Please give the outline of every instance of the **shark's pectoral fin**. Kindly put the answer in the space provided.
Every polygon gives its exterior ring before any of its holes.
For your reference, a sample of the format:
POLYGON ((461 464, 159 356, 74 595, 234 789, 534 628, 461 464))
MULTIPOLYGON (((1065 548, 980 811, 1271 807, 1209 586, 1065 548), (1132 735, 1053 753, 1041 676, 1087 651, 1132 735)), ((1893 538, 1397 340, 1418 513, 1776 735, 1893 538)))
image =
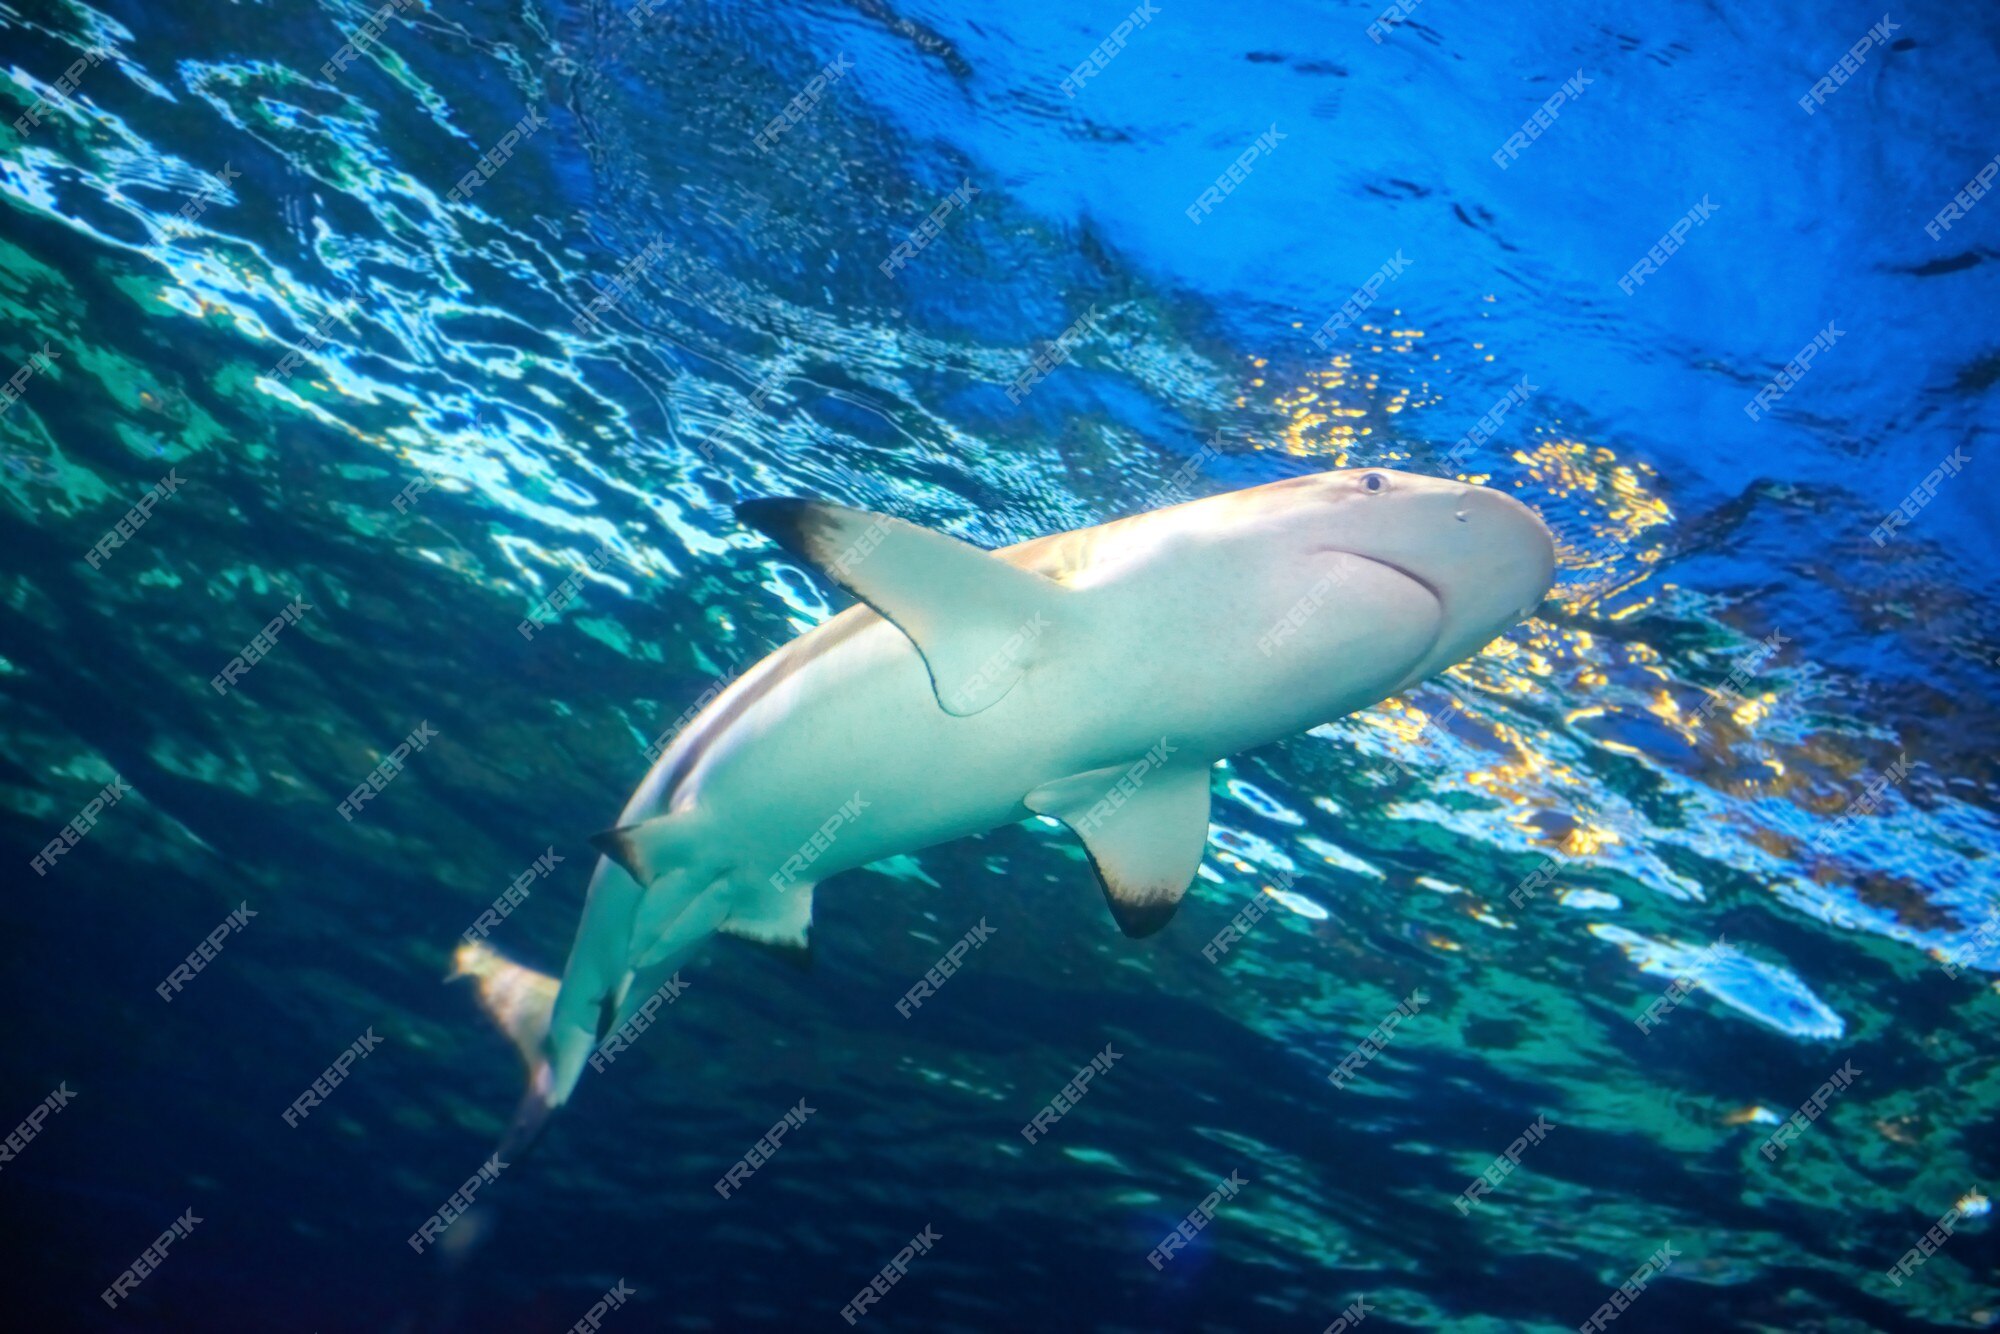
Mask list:
POLYGON ((1165 764, 1148 756, 1132 764, 1089 771, 1042 785, 1027 795, 1023 804, 1037 813, 1059 819, 1080 836, 1105 893, 1113 916, 1126 935, 1137 938, 1152 934, 1165 926, 1197 872, 1206 847, 1211 803, 1207 767, 1165 764))
POLYGON ((800 967, 808 966, 811 958, 810 935, 814 885, 795 884, 783 890, 768 886, 734 893, 728 914, 717 929, 745 940, 775 948, 790 962, 800 967))
POLYGON ((925 661, 940 706, 955 717, 977 714, 1004 697, 1047 648, 1045 636, 1058 633, 1066 601, 1078 595, 1065 586, 949 536, 897 519, 831 503, 794 499, 764 499, 737 505, 737 516, 861 599, 908 636, 925 661))

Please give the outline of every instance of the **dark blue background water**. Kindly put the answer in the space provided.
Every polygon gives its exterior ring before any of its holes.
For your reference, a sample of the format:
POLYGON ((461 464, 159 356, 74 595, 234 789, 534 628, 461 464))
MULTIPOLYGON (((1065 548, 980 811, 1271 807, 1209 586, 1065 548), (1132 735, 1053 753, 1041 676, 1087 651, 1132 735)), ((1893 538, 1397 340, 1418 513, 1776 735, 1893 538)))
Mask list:
POLYGON ((1934 239, 1924 227, 2000 148, 2000 21, 1982 4, 1911 8, 1811 115, 1797 101, 1884 15, 1862 6, 1493 7, 1427 0, 1373 41, 1368 6, 1165 4, 1073 98, 1059 85, 1130 7, 807 6, 415 4, 346 70, 321 70, 370 4, 0 6, 0 373, 56 350, 0 423, 1 834, 11 866, 3 1127, 64 1086, 77 1096, 0 1170, 12 1319, 54 1329, 565 1330, 621 1278, 638 1293, 606 1329, 847 1328, 838 1311, 926 1223, 943 1238, 862 1322, 868 1328, 1320 1329, 1365 1296, 1373 1329, 1573 1329, 1664 1243, 1681 1252, 1617 1329, 1975 1329, 1993 1321, 2000 1251, 1978 1206, 1995 1173, 1994 708, 2000 649, 1990 460, 2000 213, 1989 199, 1934 239), (735 499, 805 493, 896 512, 992 546, 1271 478, 1360 463, 1466 475, 1521 494, 1565 534, 1562 582, 1541 615, 1436 683, 1218 771, 1212 854, 1173 927, 1141 944, 1118 934, 1067 835, 1028 825, 843 877, 820 889, 810 974, 723 939, 686 971, 690 990, 429 1253, 403 1241, 485 1159, 517 1095, 517 1062, 448 969, 458 934, 548 847, 567 858, 493 938, 507 956, 554 970, 575 927, 589 848, 647 766, 641 750, 711 686, 839 605, 732 519, 735 499), (710 1184, 800 1097, 818 1110, 735 1198, 710 1184), (1042 1143, 1018 1130, 1107 1041, 1125 1055, 1042 1143), (421 720, 440 734, 351 824, 334 807, 421 720), (114 1313, 97 1294, 189 1208, 204 1221, 114 1313), (1145 1255, 1232 1170, 1250 1182, 1162 1273, 1145 1255), (27 864, 114 774, 133 791, 44 876, 27 864), (1349 1088, 1324 1077, 1413 988, 1430 1000, 1349 1088), (1540 1114, 1556 1127, 1469 1216, 1452 1199, 1540 1114), (1846 1062, 1862 1073, 1775 1163, 1758 1145, 1846 1062), (893 1002, 980 920, 994 936, 910 1019, 893 1002), (313 607, 226 696, 208 681, 295 597, 313 607), (384 1041, 297 1129, 280 1113, 367 1030, 384 1041), (153 989, 238 904, 257 912, 170 1004, 153 989), (853 65, 767 153, 751 137, 839 55, 853 65), (180 487, 97 569, 83 556, 171 467, 180 487), (1841 334, 1762 420, 1743 406, 1830 322, 1841 334), (877 266, 965 180, 979 192, 902 271, 877 266), (1310 336, 1394 256, 1407 267, 1328 349, 1310 336), (1941 1253, 1897 1286, 1884 1274, 1955 1201, 1968 1212, 1941 1253), (531 109, 547 121, 467 199, 447 193, 531 109), (1719 938, 1728 948, 1653 1033, 1632 1021, 1719 938), (1955 450, 1968 462, 1887 542, 1869 533, 1955 450), (1005 386, 1088 311, 1073 357, 1015 405, 1005 386), (1702 201, 1715 211, 1630 295, 1617 280, 1702 201), (1579 73, 1588 81, 1503 171, 1492 154, 1579 73), (1471 454, 1446 452, 1524 377, 1534 389, 1471 454), (1196 225, 1187 207, 1273 128, 1243 181, 1196 225), (1217 963, 1201 948, 1248 902, 1273 910, 1217 963), (530 642, 514 628, 571 578, 582 594, 530 642), (572 322, 622 270, 634 281, 600 328, 572 322), (1508 894, 1552 852, 1565 869, 1539 899, 1508 894), (51 86, 88 49, 106 53, 67 93, 51 86))

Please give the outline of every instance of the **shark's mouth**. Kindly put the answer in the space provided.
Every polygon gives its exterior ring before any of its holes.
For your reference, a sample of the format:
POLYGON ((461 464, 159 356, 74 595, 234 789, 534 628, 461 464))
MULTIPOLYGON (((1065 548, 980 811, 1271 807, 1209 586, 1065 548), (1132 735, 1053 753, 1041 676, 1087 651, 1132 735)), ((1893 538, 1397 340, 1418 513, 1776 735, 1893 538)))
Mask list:
POLYGON ((1430 641, 1416 657, 1411 672, 1397 683, 1389 693, 1398 693, 1431 674, 1427 663, 1443 637, 1448 607, 1444 594, 1434 583, 1410 569, 1395 562, 1342 548, 1328 547, 1319 549, 1328 554, 1338 554, 1388 570, 1406 579, 1420 588, 1431 598, 1438 608, 1437 626, 1430 641))
POLYGON ((1384 559, 1340 548, 1326 548, 1327 553, 1344 555, 1391 570, 1423 588, 1438 605, 1442 614, 1446 606, 1445 596, 1432 582, 1406 567, 1384 559))

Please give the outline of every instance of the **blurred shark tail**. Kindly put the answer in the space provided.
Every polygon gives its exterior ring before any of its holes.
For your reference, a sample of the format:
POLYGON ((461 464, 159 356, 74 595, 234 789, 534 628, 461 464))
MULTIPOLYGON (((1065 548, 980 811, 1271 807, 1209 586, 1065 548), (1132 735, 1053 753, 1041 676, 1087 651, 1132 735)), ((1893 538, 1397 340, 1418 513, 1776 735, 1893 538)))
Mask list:
POLYGON ((560 1105, 547 1053, 547 1039, 559 980, 510 961, 483 942, 467 942, 455 951, 453 971, 446 980, 467 977, 476 978, 479 1004, 496 1026, 513 1042, 526 1067, 527 1087, 497 1154, 508 1163, 534 1146, 554 1109, 560 1105))

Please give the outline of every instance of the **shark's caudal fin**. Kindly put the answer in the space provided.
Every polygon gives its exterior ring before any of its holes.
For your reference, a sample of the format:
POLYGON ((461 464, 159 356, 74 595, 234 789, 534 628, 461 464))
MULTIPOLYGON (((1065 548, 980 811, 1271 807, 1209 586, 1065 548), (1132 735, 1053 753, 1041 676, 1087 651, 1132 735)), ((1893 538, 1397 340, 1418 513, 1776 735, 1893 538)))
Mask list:
POLYGON ((825 502, 796 499, 760 499, 737 505, 737 516, 859 598, 909 636, 926 664, 939 705, 953 716, 974 716, 1004 697, 1047 649, 1046 636, 1061 637, 1075 590, 950 536, 894 518, 825 502))
POLYGON ((475 977, 480 1006, 517 1048, 527 1071, 527 1089, 498 1151, 503 1161, 532 1147, 557 1103, 545 1045, 559 984, 557 979, 508 960, 483 942, 466 942, 455 953, 453 970, 448 979, 475 977))

